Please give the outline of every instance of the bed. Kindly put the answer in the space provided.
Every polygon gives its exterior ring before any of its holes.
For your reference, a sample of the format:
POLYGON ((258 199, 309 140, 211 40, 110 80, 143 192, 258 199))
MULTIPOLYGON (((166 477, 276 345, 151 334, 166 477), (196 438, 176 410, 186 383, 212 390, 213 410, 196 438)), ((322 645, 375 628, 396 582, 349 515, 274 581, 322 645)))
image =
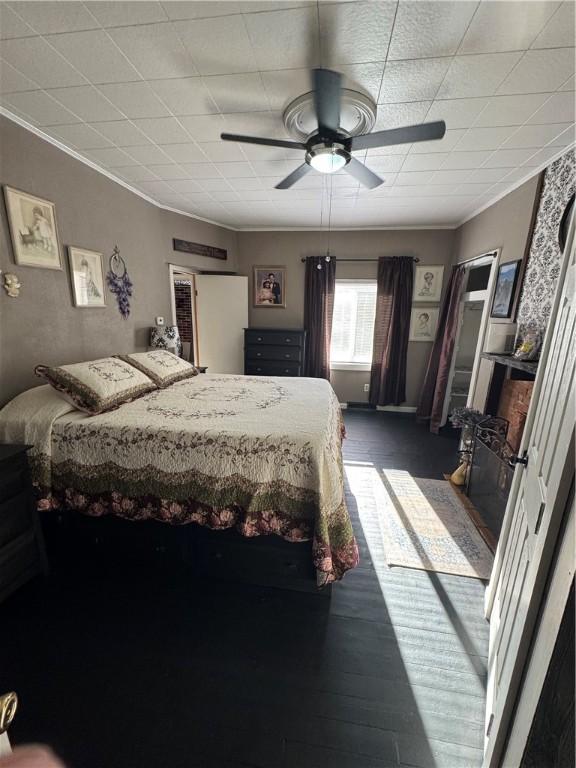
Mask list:
POLYGON ((153 391, 115 409, 92 417, 75 409, 47 384, 21 393, 0 411, 0 441, 31 444, 30 462, 40 510, 67 509, 93 516, 115 515, 130 520, 156 520, 176 525, 193 523, 213 529, 236 529, 244 538, 273 533, 290 542, 312 541, 311 551, 318 587, 338 580, 358 563, 358 550, 344 497, 341 446, 343 428, 340 406, 329 383, 319 379, 258 377, 202 374, 153 391))

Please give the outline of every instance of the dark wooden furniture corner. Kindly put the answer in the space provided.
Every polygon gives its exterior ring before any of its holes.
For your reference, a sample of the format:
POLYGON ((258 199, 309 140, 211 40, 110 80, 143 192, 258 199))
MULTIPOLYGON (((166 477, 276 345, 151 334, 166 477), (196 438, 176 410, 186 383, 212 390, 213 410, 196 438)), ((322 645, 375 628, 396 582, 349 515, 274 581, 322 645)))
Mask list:
POLYGON ((28 445, 0 444, 0 602, 22 585, 39 573, 47 571, 47 563, 42 534, 34 501, 34 497, 27 457, 28 445))

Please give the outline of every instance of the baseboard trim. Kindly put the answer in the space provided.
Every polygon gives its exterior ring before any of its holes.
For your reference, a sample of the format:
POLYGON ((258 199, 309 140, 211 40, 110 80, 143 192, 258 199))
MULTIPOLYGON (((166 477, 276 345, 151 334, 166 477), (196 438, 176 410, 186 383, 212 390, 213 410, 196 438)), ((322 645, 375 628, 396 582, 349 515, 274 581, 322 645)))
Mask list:
POLYGON ((407 413, 414 413, 418 410, 416 406, 398 406, 388 405, 386 406, 377 406, 378 411, 390 412, 407 413))

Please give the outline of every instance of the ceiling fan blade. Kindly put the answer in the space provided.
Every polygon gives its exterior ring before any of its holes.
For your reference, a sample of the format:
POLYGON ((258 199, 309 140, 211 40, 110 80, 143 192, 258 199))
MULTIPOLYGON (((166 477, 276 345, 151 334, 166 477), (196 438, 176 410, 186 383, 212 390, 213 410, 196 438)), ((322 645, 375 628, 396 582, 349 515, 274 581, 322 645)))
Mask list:
POLYGON ((351 158, 349 163, 342 169, 357 179, 360 183, 369 188, 372 189, 382 184, 384 180, 374 173, 363 164, 354 158, 351 158))
POLYGON ((314 98, 315 110, 317 117, 320 136, 337 133, 340 128, 341 86, 341 75, 337 72, 325 69, 313 69, 314 98))
POLYGON ((296 169, 278 184, 274 187, 277 189, 287 189, 291 187, 311 170, 311 168, 306 162, 296 169))
POLYGON ((225 133, 221 133, 221 140, 260 145, 286 148, 306 150, 306 145, 302 143, 294 141, 247 136, 225 133))
POLYGON ((375 148, 399 144, 403 144, 440 139, 445 135, 446 129, 446 125, 444 121, 438 121, 422 124, 381 131, 354 137, 352 140, 352 150, 358 150, 375 148))

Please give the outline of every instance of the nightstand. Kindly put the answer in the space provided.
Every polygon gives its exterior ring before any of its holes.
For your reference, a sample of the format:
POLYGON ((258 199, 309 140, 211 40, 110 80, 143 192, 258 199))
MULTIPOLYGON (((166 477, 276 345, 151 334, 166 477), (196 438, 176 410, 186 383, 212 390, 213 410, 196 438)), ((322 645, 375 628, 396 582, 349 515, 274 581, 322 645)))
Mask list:
POLYGON ((38 573, 47 572, 47 563, 41 529, 35 504, 27 457, 28 445, 0 444, 0 601, 6 597, 38 573))

